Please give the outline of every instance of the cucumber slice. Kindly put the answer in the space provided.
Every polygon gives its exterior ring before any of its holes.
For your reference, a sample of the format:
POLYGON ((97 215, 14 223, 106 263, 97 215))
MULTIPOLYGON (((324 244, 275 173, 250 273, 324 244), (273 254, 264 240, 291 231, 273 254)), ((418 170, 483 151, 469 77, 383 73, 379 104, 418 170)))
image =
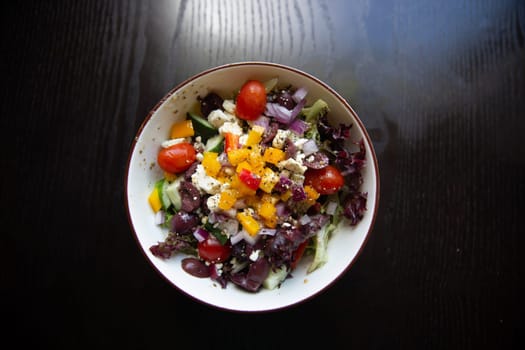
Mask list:
POLYGON ((314 257, 312 262, 307 269, 307 274, 312 272, 326 263, 328 259, 328 255, 327 250, 329 237, 331 232, 335 229, 335 225, 331 224, 327 224, 326 226, 322 227, 315 237, 315 252, 314 257))
POLYGON ((162 209, 164 210, 168 209, 171 204, 171 202, 166 192, 167 187, 169 182, 164 179, 160 179, 155 185, 159 194, 159 197, 162 205, 162 209))
POLYGON ((263 287, 270 290, 274 289, 278 286, 285 280, 288 275, 288 271, 287 267, 283 265, 281 268, 275 270, 271 269, 268 275, 264 281, 263 282, 263 287))
POLYGON ((165 192, 167 195, 170 201, 173 205, 176 211, 179 211, 181 207, 181 197, 179 192, 180 184, 183 178, 181 175, 180 177, 178 177, 172 182, 167 185, 165 192))
POLYGON ((265 90, 267 94, 273 90, 276 86, 278 82, 278 78, 276 77, 264 82, 263 85, 265 86, 265 90))
POLYGON ((210 138, 218 134, 218 130, 204 118, 198 115, 188 111, 187 116, 192 122, 193 127, 195 132, 195 136, 200 136, 203 142, 207 141, 210 138))
POLYGON ((206 143, 205 150, 206 151, 211 152, 222 153, 224 149, 224 136, 219 134, 208 139, 206 143))

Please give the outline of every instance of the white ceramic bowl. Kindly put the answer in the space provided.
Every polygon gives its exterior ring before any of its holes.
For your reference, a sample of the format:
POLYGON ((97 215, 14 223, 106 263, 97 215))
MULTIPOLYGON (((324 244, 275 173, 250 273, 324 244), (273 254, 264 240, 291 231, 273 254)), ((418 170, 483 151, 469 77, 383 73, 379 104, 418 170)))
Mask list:
POLYGON ((362 249, 373 226, 378 206, 379 192, 379 178, 377 160, 370 138, 362 122, 346 100, 325 83, 307 73, 291 67, 265 62, 241 62, 221 66, 207 70, 192 77, 180 84, 168 93, 151 111, 139 129, 131 147, 126 178, 126 196, 129 221, 135 237, 146 258, 157 271, 170 283, 184 293, 201 302, 220 309, 242 312, 260 312, 280 309, 300 303, 317 295, 339 279, 350 267, 362 249), (333 123, 352 123, 351 138, 357 140, 363 138, 366 149, 367 166, 362 172, 364 181, 362 190, 368 193, 367 210, 361 222, 354 228, 342 222, 333 235, 328 246, 329 259, 326 264, 309 274, 305 273, 310 260, 305 257, 293 272, 293 278, 288 279, 278 288, 271 290, 262 288, 258 293, 249 293, 230 283, 225 290, 209 278, 197 278, 185 272, 181 267, 181 260, 186 256, 179 254, 167 260, 162 260, 152 255, 149 247, 163 240, 167 233, 154 224, 154 215, 148 203, 147 198, 157 180, 162 177, 162 172, 156 163, 156 158, 162 141, 166 140, 173 121, 185 119, 187 110, 194 106, 197 96, 205 96, 211 89, 224 97, 230 96, 248 79, 267 80, 278 77, 280 84, 290 84, 296 87, 304 87, 308 90, 307 105, 319 98, 325 99, 330 109, 329 120, 333 123))

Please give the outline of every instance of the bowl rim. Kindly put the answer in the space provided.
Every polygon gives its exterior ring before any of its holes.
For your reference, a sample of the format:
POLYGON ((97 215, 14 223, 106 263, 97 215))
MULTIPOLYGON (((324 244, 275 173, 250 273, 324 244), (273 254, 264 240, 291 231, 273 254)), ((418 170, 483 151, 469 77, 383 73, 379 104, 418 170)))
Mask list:
POLYGON ((139 250, 149 264, 165 281, 180 292, 198 303, 220 310, 243 314, 250 313, 268 313, 295 307, 310 301, 330 288, 345 275, 346 275, 362 253, 367 244, 374 227, 379 207, 380 191, 380 178, 378 161, 374 146, 369 134, 362 121, 358 115, 346 99, 341 96, 334 88, 315 76, 300 69, 283 64, 265 61, 240 61, 220 65, 205 69, 185 79, 167 92, 151 109, 140 125, 133 137, 128 153, 124 182, 126 211, 128 222, 133 234, 133 236, 139 250), (287 70, 305 77, 314 81, 332 94, 353 116, 369 146, 371 155, 370 159, 374 165, 375 187, 375 199, 370 224, 362 242, 355 255, 345 268, 332 280, 316 292, 309 295, 292 303, 268 309, 250 310, 244 310, 220 306, 197 298, 184 290, 175 284, 156 267, 146 254, 140 243, 137 232, 133 223, 129 204, 128 189, 129 177, 131 165, 131 160, 134 153, 140 136, 143 130, 152 117, 169 98, 177 91, 200 77, 204 76, 219 70, 243 66, 266 67, 264 66, 287 70))

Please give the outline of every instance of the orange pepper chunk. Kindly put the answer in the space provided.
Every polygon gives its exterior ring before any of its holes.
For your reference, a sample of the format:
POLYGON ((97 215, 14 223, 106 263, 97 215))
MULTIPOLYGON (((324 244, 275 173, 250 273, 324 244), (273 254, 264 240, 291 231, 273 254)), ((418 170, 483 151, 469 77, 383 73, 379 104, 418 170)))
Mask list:
POLYGON ((191 120, 183 120, 185 121, 178 122, 173 124, 171 128, 170 135, 171 139, 190 137, 194 135, 194 131, 193 126, 191 120))
POLYGON ((240 136, 236 134, 230 133, 224 133, 225 142, 224 151, 227 153, 231 151, 231 150, 235 150, 239 148, 239 140, 240 136))

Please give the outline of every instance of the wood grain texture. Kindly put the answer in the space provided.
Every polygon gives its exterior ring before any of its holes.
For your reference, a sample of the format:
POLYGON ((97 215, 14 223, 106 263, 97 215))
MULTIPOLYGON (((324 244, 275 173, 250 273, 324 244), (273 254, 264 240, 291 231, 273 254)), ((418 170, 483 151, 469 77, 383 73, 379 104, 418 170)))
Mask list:
POLYGON ((1 185, 3 268, 0 276, 4 316, 9 323, 7 333, 28 344, 56 348, 98 348, 105 345, 135 348, 193 345, 201 338, 218 339, 223 347, 265 349, 269 344, 259 341, 264 333, 283 340, 277 347, 306 346, 321 338, 325 348, 343 348, 484 349, 512 349, 524 344, 524 279, 522 218, 525 190, 525 99, 525 4, 521 1, 328 1, 324 0, 262 1, 94 1, 14 2, 3 6, 1 27, 2 67, 5 79, 0 96, 2 140, 5 152, 1 185), (129 229, 124 202, 124 180, 129 148, 142 120, 165 93, 191 75, 216 65, 243 60, 263 60, 292 65, 324 80, 347 98, 368 128, 378 154, 381 177, 380 211, 373 232, 355 266, 324 294, 295 308, 256 316, 220 312, 197 303, 172 288, 145 262, 129 229), (199 327, 189 319, 197 314, 199 327))

